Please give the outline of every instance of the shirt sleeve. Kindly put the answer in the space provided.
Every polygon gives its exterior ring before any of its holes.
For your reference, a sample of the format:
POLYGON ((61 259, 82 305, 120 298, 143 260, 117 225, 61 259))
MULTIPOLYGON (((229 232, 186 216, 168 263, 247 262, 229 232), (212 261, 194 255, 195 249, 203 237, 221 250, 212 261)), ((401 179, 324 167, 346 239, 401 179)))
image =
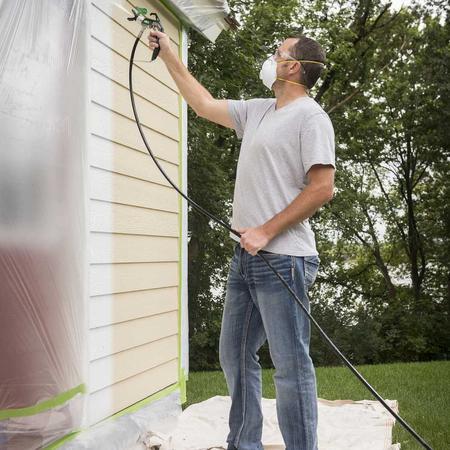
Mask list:
POLYGON ((243 136, 247 120, 248 104, 248 100, 228 100, 228 109, 230 117, 234 125, 235 130, 238 138, 242 138, 243 136))
POLYGON ((310 117, 300 131, 301 156, 305 173, 315 164, 322 164, 326 165, 331 164, 336 170, 335 159, 335 136, 333 126, 328 114, 324 113, 318 113, 310 117))

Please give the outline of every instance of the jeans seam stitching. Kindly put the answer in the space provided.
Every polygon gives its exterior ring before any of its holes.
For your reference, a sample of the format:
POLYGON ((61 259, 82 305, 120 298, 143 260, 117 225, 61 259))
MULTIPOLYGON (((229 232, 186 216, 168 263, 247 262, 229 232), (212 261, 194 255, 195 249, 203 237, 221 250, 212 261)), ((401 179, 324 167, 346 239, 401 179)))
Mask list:
POLYGON ((246 275, 246 271, 244 265, 245 267, 244 260, 245 252, 246 252, 242 247, 241 250, 243 250, 241 254, 240 262, 241 270, 241 274, 243 278, 243 279, 247 281, 246 275))
MULTIPOLYGON (((303 399, 301 393, 304 392, 304 387, 302 383, 303 377, 300 376, 301 372, 301 365, 299 353, 299 347, 300 346, 296 345, 296 349, 297 371, 297 382, 300 389, 299 396, 301 415, 303 422, 303 428, 306 432, 306 425, 304 405, 303 399)), ((294 324, 295 330, 295 334, 299 341, 301 341, 300 336, 300 332, 297 320, 295 320, 294 324)), ((309 444, 308 433, 305 433, 305 439, 307 446, 306 448, 309 449, 309 444)), ((303 314, 305 312, 299 311, 303 314)), ((294 449, 295 447, 295 441, 294 443, 294 449)), ((297 312, 298 315, 298 309, 297 312)))
POLYGON ((244 326, 244 330, 241 345, 241 364, 242 362, 241 384, 243 393, 242 394, 242 407, 243 411, 242 416, 242 424, 235 439, 234 444, 237 447, 240 437, 242 431, 245 423, 246 403, 246 382, 245 378, 246 372, 246 348, 248 329, 249 324, 254 305, 252 302, 249 306, 244 326))

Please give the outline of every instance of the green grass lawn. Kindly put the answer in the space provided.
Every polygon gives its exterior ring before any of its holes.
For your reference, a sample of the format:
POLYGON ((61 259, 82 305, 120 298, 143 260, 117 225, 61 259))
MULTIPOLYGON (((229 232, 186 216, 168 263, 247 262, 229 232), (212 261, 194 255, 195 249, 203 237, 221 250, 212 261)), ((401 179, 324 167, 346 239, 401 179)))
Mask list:
MULTIPOLYGON (((399 400, 399 415, 435 450, 450 450, 450 361, 422 363, 403 363, 384 365, 365 365, 355 367, 384 399, 399 400)), ((376 400, 347 367, 318 367, 316 372, 319 397, 329 400, 343 399, 354 400, 376 400)), ((183 410, 191 404, 200 402, 217 395, 229 395, 223 371, 190 373, 187 385, 187 401, 183 406, 183 410)), ((400 442, 402 450, 424 449, 397 421, 393 431, 393 443, 400 442)), ((275 398, 275 387, 272 377, 275 371, 267 369, 263 371, 263 398, 275 398)))

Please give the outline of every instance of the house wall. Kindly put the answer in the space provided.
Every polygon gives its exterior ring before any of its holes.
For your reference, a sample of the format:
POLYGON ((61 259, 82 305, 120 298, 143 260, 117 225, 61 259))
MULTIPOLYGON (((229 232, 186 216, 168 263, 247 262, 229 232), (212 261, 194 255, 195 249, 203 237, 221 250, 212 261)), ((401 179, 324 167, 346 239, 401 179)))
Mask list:
MULTIPOLYGON (((180 238, 180 196, 162 175, 147 151, 138 132, 131 107, 128 86, 129 55, 140 25, 127 21, 125 12, 108 0, 93 0, 91 6, 91 121, 90 166, 90 389, 89 424, 94 424, 177 382, 179 375, 179 342, 180 238)), ((180 103, 179 92, 162 61, 158 59, 153 62, 136 62, 133 71, 135 97, 140 119, 153 152, 166 173, 177 184, 180 179, 180 103)), ((174 51, 179 52, 179 22, 160 2, 141 0, 138 5, 158 14, 169 37, 174 51)), ((151 51, 141 42, 137 49, 135 60, 150 61, 151 51)), ((113 0, 130 12, 133 5, 124 0, 113 0)), ((148 43, 146 31, 142 40, 148 43)))

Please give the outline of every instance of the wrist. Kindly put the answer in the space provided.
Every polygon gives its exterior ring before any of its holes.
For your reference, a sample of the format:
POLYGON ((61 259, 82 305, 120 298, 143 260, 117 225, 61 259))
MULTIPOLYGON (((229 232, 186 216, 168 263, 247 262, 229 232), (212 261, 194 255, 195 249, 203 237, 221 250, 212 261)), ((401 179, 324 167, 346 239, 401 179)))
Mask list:
POLYGON ((174 59, 173 58, 177 56, 170 46, 169 48, 165 49, 164 48, 164 52, 160 52, 160 54, 159 56, 163 61, 166 65, 167 64, 174 59))
POLYGON ((273 239, 274 238, 276 234, 275 233, 272 225, 269 220, 269 222, 266 222, 263 226, 262 224, 261 229, 264 234, 269 241, 273 239))

